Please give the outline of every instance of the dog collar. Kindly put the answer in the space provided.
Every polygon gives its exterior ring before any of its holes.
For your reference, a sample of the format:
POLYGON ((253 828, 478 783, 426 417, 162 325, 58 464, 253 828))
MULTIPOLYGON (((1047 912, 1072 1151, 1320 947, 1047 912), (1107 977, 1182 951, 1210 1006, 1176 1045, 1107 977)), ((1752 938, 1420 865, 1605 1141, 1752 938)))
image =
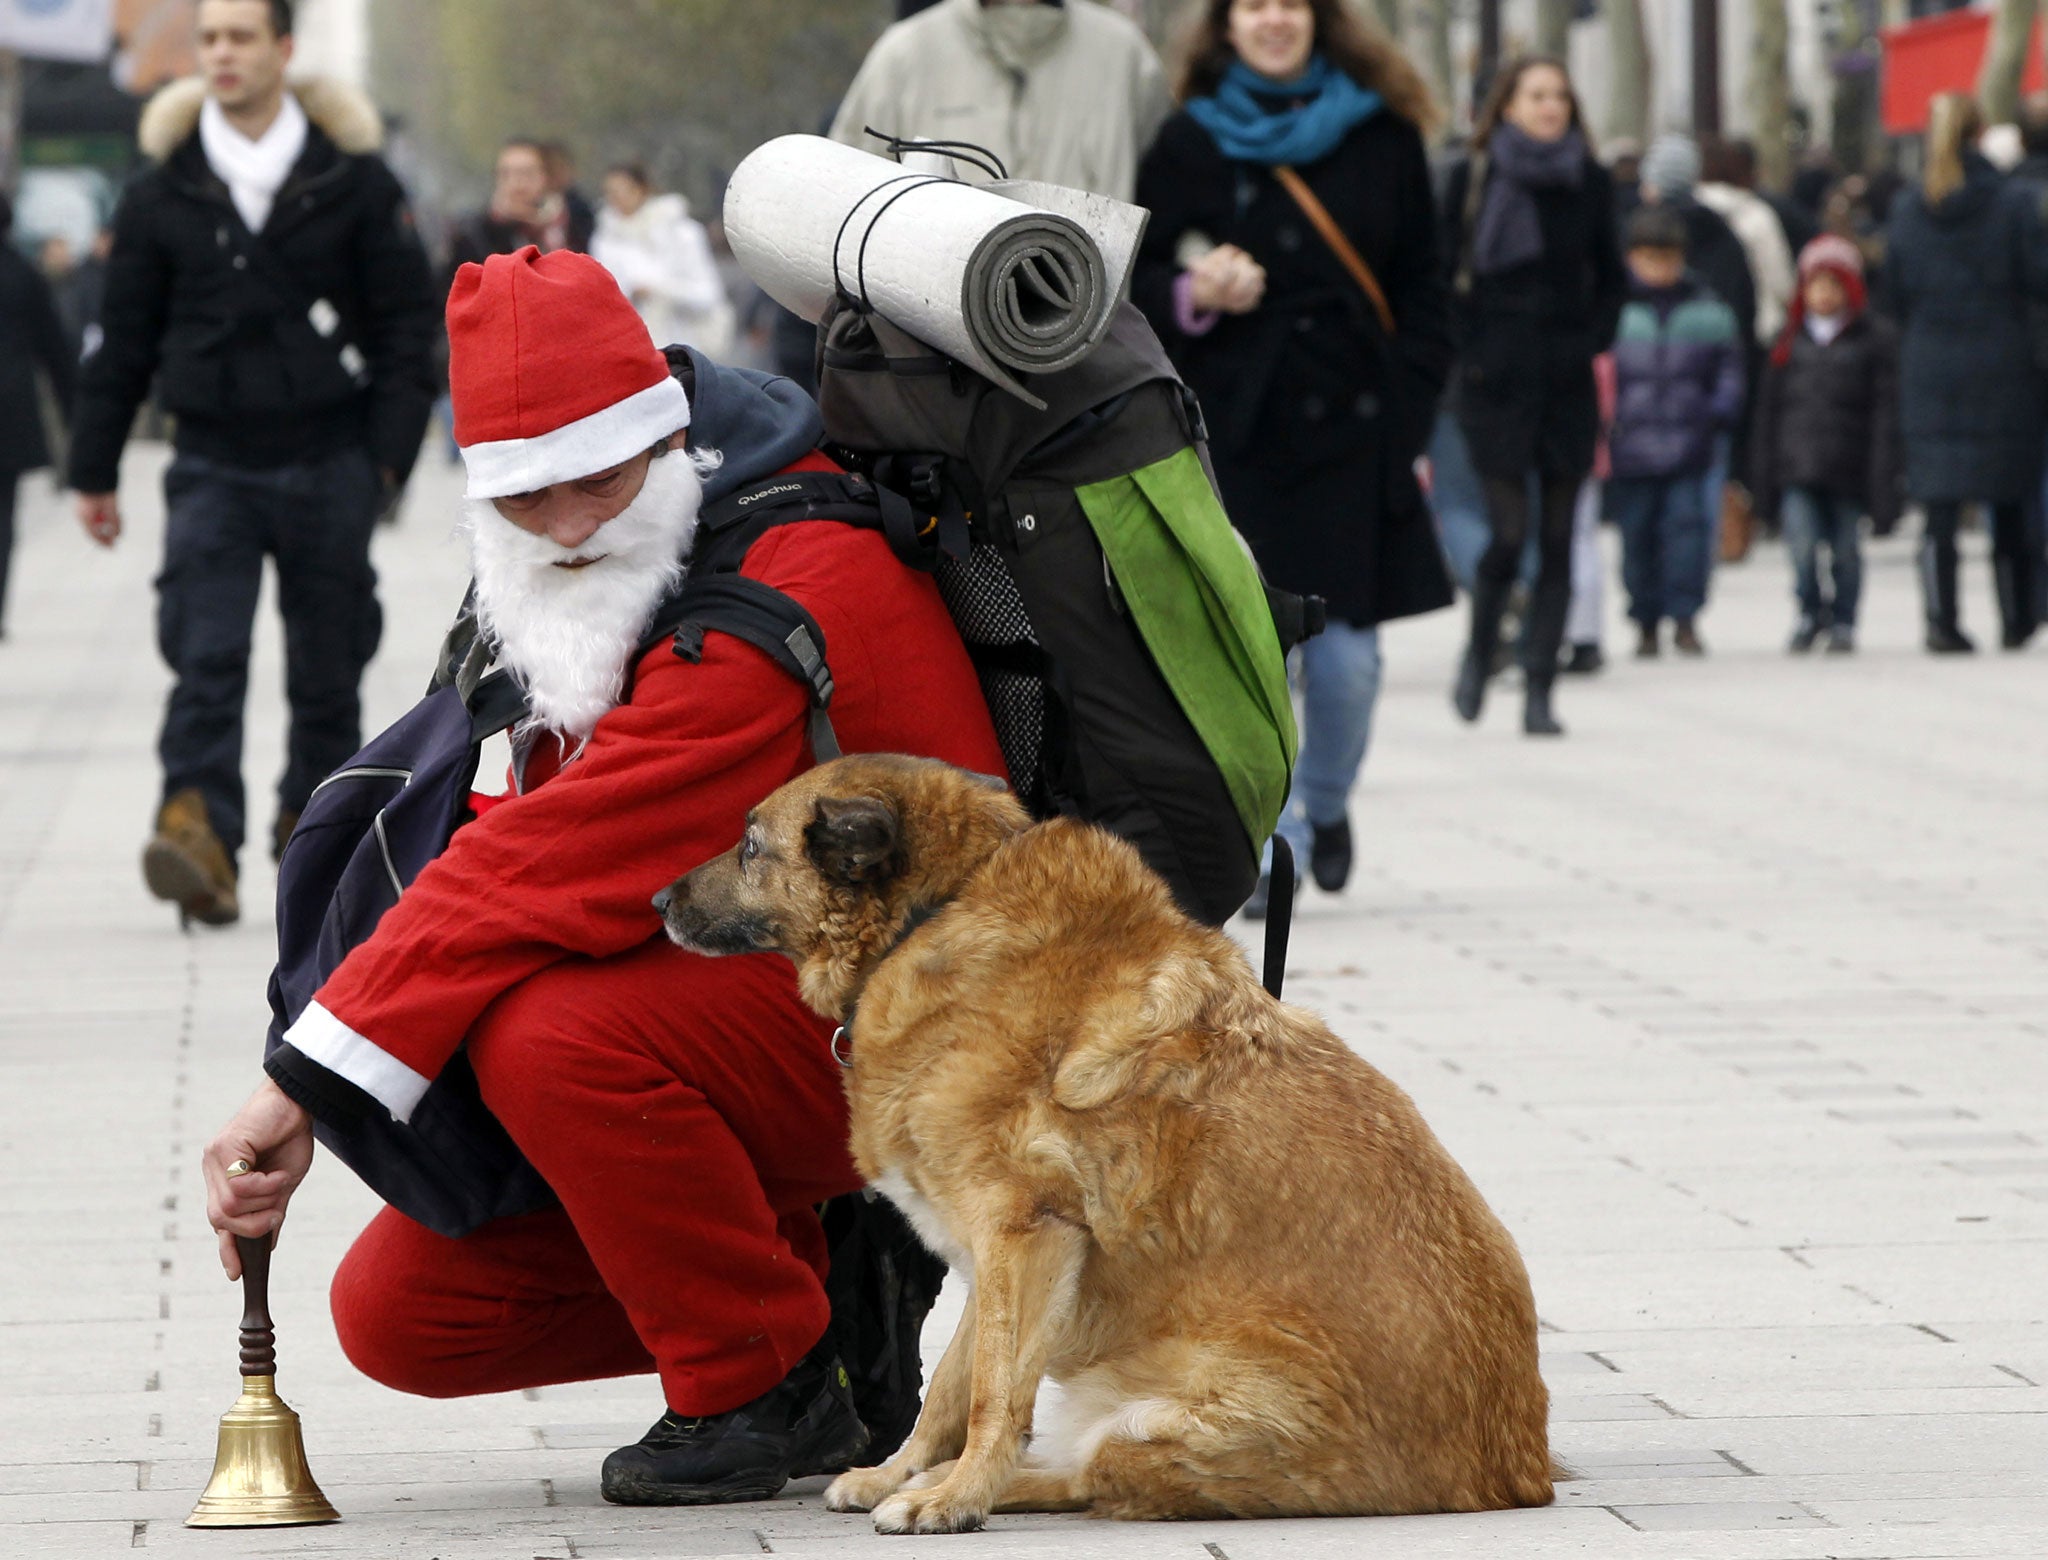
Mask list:
POLYGON ((843 1067, 851 1069, 852 1063, 853 1025, 855 1021, 860 995, 876 969, 902 947, 904 943, 928 922, 947 908, 952 902, 950 898, 931 905, 915 908, 861 983, 848 1007, 845 1020, 835 1030, 829 1043, 833 1058, 843 1067))

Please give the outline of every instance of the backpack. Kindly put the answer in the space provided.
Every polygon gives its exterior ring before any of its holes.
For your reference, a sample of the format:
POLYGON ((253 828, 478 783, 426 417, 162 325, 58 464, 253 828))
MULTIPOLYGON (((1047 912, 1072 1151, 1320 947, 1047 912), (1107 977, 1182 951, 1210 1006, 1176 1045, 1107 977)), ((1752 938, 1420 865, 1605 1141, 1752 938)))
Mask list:
POLYGON ((842 296, 819 322, 819 396, 830 454, 876 479, 886 532, 900 557, 932 574, 975 664, 1018 795, 1035 817, 1076 816, 1130 839, 1192 917, 1219 925, 1245 902, 1288 793, 1297 740, 1285 667, 1287 649, 1322 628, 1322 602, 1267 588, 1216 495, 1199 407, 1138 310, 1120 304, 1102 343, 1078 365, 1030 379, 1036 410, 842 296))

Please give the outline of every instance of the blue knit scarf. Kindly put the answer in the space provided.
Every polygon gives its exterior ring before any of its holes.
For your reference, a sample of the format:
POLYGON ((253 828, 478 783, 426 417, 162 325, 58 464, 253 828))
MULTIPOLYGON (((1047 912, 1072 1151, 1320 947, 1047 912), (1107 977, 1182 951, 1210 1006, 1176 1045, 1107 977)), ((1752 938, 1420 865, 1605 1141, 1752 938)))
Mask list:
POLYGON ((1300 76, 1284 83, 1260 75, 1240 60, 1231 63, 1213 95, 1191 99, 1185 107, 1192 118, 1212 135, 1225 155, 1234 160, 1271 165, 1310 165, 1330 153, 1350 130, 1379 111, 1384 103, 1379 93, 1362 87, 1318 53, 1300 76))

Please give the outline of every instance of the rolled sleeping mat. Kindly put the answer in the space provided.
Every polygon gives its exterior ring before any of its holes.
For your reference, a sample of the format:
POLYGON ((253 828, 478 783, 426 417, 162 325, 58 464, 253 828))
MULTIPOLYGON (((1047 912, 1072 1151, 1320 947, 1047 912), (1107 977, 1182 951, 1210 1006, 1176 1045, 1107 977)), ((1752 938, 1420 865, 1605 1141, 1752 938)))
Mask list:
POLYGON ((1124 290, 1146 215, 1140 209, 1102 197, 1038 184, 971 185, 817 137, 791 134, 766 143, 743 160, 728 184, 724 210, 726 236, 742 268, 772 298, 805 319, 816 322, 836 295, 845 297, 1037 407, 1043 405, 1015 376, 1056 372, 1079 361, 1100 341, 1124 290))

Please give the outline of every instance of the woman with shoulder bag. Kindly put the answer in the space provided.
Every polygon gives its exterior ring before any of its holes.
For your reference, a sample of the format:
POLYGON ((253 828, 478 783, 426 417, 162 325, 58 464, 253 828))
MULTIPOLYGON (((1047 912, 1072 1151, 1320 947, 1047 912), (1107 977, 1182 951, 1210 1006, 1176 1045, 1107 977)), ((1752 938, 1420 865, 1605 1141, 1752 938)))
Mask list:
POLYGON ((1577 496, 1593 465, 1600 418, 1592 363, 1612 342, 1628 286, 1619 247, 1611 179, 1593 155, 1565 67, 1558 60, 1531 55, 1502 68, 1478 117, 1470 160, 1453 171, 1445 195, 1447 235, 1462 352, 1454 391, 1456 411, 1482 481, 1492 535, 1474 581, 1470 638, 1452 697, 1459 716, 1476 722, 1499 639, 1501 615, 1533 523, 1541 563, 1520 645, 1526 688, 1524 731, 1532 735, 1562 735, 1550 700, 1569 601, 1572 525, 1577 496), (1530 515, 1531 476, 1539 493, 1536 516, 1530 515))
MULTIPOLYGON (((1221 497, 1272 584, 1327 599, 1330 625, 1298 652, 1305 716, 1294 787, 1279 829, 1326 891, 1342 889, 1353 865, 1347 802, 1363 763, 1380 679, 1379 623, 1450 605, 1452 585, 1413 468, 1426 443, 1450 357, 1448 302, 1435 247, 1436 215, 1422 136, 1436 116, 1424 81, 1399 50, 1338 0, 1204 0, 1186 41, 1178 86, 1184 107, 1166 123, 1140 168, 1137 199, 1153 213, 1139 261, 1135 295, 1204 408, 1221 497)), ((1264 913, 1265 879, 1246 913, 1264 913)))

